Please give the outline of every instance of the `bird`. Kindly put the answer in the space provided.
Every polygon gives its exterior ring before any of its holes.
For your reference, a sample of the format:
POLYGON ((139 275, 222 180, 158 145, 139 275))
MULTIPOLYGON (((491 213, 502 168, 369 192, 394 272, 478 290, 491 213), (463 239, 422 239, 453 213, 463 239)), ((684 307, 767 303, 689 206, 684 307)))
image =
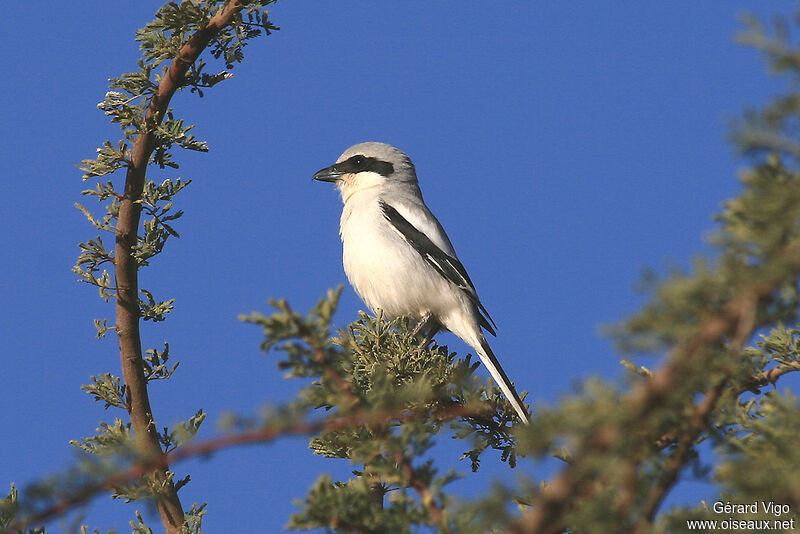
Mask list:
POLYGON ((343 265, 347 277, 356 292, 374 314, 381 310, 384 317, 390 320, 402 316, 418 317, 419 321, 413 330, 415 334, 424 329, 430 329, 428 340, 442 328, 450 331, 474 349, 522 421, 528 423, 530 418, 522 400, 488 344, 482 329, 494 335, 496 326, 479 298, 474 285, 457 255, 443 227, 424 202, 413 163, 403 151, 386 143, 364 142, 350 147, 330 166, 315 173, 311 179, 335 184, 342 198, 343 206, 340 222, 340 235, 343 245, 343 265))

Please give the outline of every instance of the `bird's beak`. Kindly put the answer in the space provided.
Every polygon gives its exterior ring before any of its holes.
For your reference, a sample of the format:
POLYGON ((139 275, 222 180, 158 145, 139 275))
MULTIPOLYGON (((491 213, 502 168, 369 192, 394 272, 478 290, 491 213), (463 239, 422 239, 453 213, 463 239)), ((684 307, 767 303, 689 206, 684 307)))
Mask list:
POLYGON ((340 180, 343 174, 343 172, 337 168, 337 165, 333 165, 319 171, 313 175, 312 179, 315 180, 327 182, 335 182, 340 180))

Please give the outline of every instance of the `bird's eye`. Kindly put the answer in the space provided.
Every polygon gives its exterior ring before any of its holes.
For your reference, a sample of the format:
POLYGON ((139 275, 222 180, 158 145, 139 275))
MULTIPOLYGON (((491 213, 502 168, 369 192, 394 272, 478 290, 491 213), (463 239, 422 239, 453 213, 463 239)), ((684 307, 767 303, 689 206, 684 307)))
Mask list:
POLYGON ((354 166, 355 165, 359 167, 363 165, 365 160, 364 161, 364 157, 360 156, 355 156, 353 159, 354 166))

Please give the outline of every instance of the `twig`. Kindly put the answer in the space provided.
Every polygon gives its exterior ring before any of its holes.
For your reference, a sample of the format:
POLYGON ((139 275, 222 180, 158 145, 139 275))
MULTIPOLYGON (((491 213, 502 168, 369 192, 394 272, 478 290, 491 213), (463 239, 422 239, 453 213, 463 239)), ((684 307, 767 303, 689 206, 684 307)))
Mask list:
POLYGON ((753 376, 747 383, 742 385, 736 392, 740 394, 749 391, 757 390, 761 387, 773 384, 783 375, 791 372, 800 371, 800 361, 788 361, 777 366, 769 370, 761 372, 753 376))
MULTIPOLYGON (((769 370, 760 372, 752 376, 746 381, 733 389, 732 393, 737 396, 748 391, 758 392, 759 388, 769 385, 775 384, 779 378, 788 373, 800 371, 800 361, 789 361, 782 364, 769 370)), ((660 449, 665 448, 677 442, 677 429, 673 429, 659 437, 654 444, 660 449)), ((702 409, 702 404, 698 404, 694 409, 696 411, 702 409)), ((711 389, 704 394, 704 399, 711 394, 711 389)))
POLYGON ((395 454, 395 461, 406 477, 410 486, 413 487, 419 496, 423 505, 429 509, 433 520, 444 534, 452 534, 452 531, 445 520, 442 510, 436 502, 427 485, 415 475, 414 471, 407 457, 401 453, 395 454))

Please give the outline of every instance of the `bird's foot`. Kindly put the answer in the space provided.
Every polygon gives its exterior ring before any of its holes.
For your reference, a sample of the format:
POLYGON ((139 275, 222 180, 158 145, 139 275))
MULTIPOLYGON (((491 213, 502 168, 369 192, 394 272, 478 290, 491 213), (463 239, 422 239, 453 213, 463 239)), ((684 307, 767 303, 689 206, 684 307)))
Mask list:
POLYGON ((409 332, 412 338, 417 337, 421 332, 425 332, 425 334, 420 342, 415 349, 411 351, 410 356, 414 356, 418 355, 420 351, 426 348, 431 342, 436 333, 438 333, 441 327, 436 319, 433 317, 431 312, 426 312, 420 319, 413 329, 409 332))
POLYGON ((422 315, 420 319, 412 329, 410 332, 412 338, 417 336, 422 330, 428 326, 432 319, 432 313, 429 311, 422 315))

